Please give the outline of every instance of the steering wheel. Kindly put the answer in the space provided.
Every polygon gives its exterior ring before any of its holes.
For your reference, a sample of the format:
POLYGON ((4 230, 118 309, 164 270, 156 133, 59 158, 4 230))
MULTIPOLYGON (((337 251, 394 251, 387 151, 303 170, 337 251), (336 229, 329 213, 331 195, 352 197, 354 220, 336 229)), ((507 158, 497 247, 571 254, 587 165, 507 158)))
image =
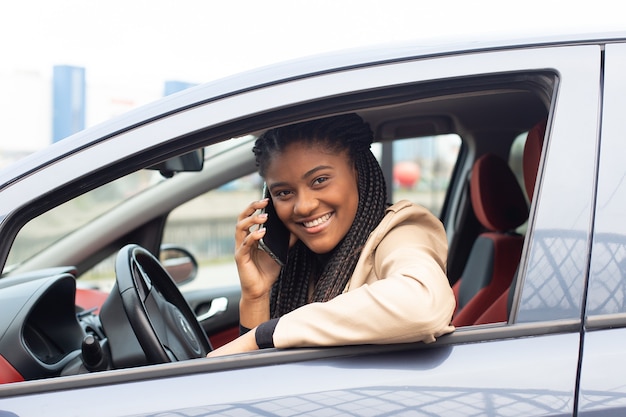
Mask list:
POLYGON ((118 289, 126 315, 134 333, 149 362, 154 363, 170 362, 203 357, 212 350, 210 343, 189 305, 172 279, 160 263, 150 252, 138 245, 131 244, 125 246, 118 252, 115 269, 118 289))

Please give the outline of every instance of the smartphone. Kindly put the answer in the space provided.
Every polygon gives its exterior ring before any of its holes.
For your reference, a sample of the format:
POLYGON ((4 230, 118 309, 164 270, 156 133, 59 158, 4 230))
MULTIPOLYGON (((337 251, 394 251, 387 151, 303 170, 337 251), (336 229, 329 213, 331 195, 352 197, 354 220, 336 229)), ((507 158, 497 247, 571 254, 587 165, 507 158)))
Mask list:
POLYGON ((266 233, 259 242, 259 246, 273 258, 280 266, 284 266, 287 260, 287 256, 289 248, 290 232, 279 218, 274 208, 267 184, 263 185, 263 198, 269 198, 268 204, 261 212, 267 213, 268 217, 266 222, 259 227, 266 228, 266 233))

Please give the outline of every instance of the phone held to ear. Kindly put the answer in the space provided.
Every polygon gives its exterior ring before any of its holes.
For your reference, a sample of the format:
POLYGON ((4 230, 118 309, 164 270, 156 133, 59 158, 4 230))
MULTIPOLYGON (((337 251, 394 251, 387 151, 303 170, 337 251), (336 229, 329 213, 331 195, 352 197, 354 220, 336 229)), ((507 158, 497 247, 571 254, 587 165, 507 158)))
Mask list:
POLYGON ((269 198, 268 205, 261 211, 268 214, 267 221, 259 227, 266 228, 266 233, 259 242, 260 248, 269 254, 280 266, 284 266, 287 260, 287 256, 289 248, 290 232, 278 217, 274 208, 273 203, 266 184, 264 184, 263 191, 263 198, 269 198))

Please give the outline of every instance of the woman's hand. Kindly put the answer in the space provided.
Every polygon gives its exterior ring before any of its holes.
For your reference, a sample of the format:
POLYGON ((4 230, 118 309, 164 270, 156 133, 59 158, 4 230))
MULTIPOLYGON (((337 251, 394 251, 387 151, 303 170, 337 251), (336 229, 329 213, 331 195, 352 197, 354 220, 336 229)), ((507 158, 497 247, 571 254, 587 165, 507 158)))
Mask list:
POLYGON ((258 243, 265 233, 265 229, 259 229, 259 225, 265 223, 268 214, 257 214, 258 210, 267 206, 269 199, 263 199, 252 203, 239 215, 235 235, 235 259, 241 285, 242 294, 240 304, 240 321, 243 326, 251 328, 269 319, 269 303, 270 291, 280 272, 280 267, 269 255, 259 248, 258 243))
POLYGON ((258 350, 259 349, 256 343, 255 334, 256 329, 251 329, 251 330, 228 343, 218 348, 207 354, 207 357, 215 357, 258 350))

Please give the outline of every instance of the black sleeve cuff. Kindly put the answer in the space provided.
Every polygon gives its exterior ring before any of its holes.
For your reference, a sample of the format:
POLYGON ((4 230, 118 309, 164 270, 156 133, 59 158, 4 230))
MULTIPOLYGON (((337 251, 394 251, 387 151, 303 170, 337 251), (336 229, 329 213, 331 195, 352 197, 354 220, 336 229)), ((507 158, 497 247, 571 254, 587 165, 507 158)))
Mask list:
POLYGON ((261 324, 256 328, 255 337, 257 345, 261 349, 270 348, 274 348, 273 335, 279 319, 277 318, 268 321, 261 324))

